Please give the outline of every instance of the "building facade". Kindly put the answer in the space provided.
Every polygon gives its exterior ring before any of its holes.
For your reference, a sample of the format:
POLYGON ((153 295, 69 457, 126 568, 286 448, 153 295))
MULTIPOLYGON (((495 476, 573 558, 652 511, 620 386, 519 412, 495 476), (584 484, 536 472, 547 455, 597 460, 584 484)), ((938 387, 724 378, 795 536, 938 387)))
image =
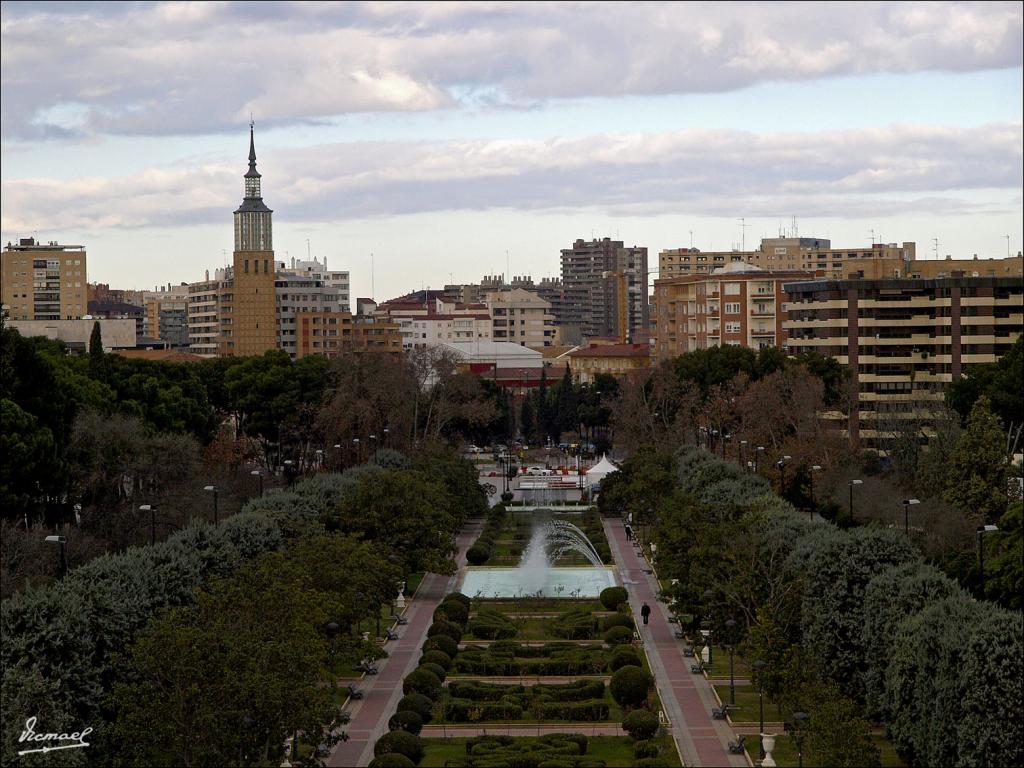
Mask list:
POLYGON ((34 238, 21 238, 16 245, 8 242, 0 255, 0 301, 9 318, 15 320, 71 320, 80 318, 86 314, 88 297, 87 280, 87 253, 82 245, 62 245, 53 240, 46 244, 37 243, 34 238))
POLYGON ((379 304, 374 311, 374 317, 399 325, 405 350, 451 342, 469 342, 492 341, 492 318, 489 310, 485 304, 457 304, 446 301, 444 291, 427 289, 379 304))
POLYGON ((337 297, 336 302, 340 312, 350 312, 350 273, 347 271, 329 270, 326 257, 322 265, 317 257, 311 260, 297 260, 292 258, 290 267, 286 271, 315 280, 321 281, 324 286, 330 289, 337 297))
POLYGON ((144 313, 143 335, 156 339, 167 341, 172 347, 189 347, 188 316, 189 294, 189 284, 182 283, 176 286, 161 286, 152 291, 147 291, 143 293, 144 313))
POLYGON ((561 250, 561 269, 564 304, 562 315, 557 321, 562 330, 562 343, 579 343, 572 337, 611 336, 627 339, 645 338, 649 321, 647 289, 647 248, 638 246, 626 247, 623 242, 604 238, 587 241, 577 239, 571 248, 561 250))
POLYGON ((554 318, 550 311, 552 305, 535 294, 521 288, 512 288, 486 294, 484 302, 488 309, 492 318, 492 329, 491 338, 495 341, 505 341, 536 349, 552 346, 555 337, 554 318))
POLYGON ((348 312, 299 312, 296 317, 297 336, 296 341, 296 358, 315 355, 331 358, 351 352, 374 351, 400 354, 403 348, 401 330, 399 324, 354 316, 348 312))
POLYGON ((772 272, 741 262, 733 262, 708 274, 694 274, 655 281, 656 331, 654 352, 659 361, 696 350, 719 346, 742 346, 757 350, 773 346, 784 346, 786 341, 785 314, 782 308, 787 298, 785 283, 814 278, 813 272, 794 270, 772 272))
POLYGON ((649 344, 597 344, 577 348, 565 354, 564 358, 568 360, 571 373, 575 381, 584 384, 592 383, 598 374, 620 377, 635 371, 649 368, 651 364, 651 349, 649 344))
POLYGON ((797 281, 787 284, 786 316, 787 347, 791 355, 813 350, 848 366, 856 379, 857 399, 849 418, 850 435, 879 450, 907 424, 918 424, 922 442, 931 435, 927 419, 944 397, 945 385, 968 373, 973 365, 994 362, 1007 352, 1024 330, 1024 279, 1013 277, 974 277, 959 275, 930 279, 837 280, 797 281))
POLYGON ((18 330, 21 335, 26 337, 41 336, 64 342, 72 352, 87 353, 94 325, 99 322, 102 346, 105 352, 136 348, 136 322, 132 319, 99 319, 83 318, 78 319, 44 320, 12 320, 7 323, 8 327, 18 330))

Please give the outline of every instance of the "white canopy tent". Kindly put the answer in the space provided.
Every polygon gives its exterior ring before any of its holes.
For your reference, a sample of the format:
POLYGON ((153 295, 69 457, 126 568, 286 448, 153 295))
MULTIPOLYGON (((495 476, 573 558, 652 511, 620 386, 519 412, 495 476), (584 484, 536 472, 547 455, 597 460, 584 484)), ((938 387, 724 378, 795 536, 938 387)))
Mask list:
POLYGON ((588 487, 595 489, 599 486, 602 480, 608 475, 620 469, 604 455, 601 460, 587 471, 586 475, 588 487))

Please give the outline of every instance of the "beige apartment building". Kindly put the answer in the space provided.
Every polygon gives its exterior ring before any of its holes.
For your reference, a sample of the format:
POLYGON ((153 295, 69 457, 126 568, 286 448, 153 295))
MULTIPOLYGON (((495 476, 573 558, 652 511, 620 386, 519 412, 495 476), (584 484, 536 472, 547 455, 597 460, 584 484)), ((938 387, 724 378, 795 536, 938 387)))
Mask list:
POLYGON ((83 245, 62 245, 53 240, 45 244, 39 243, 33 238, 21 238, 17 244, 8 243, 0 254, 0 301, 11 320, 68 320, 80 318, 87 313, 87 255, 83 245))
POLYGON ((554 316, 551 312, 551 304, 534 293, 518 288, 487 293, 484 304, 488 307, 492 320, 492 337, 494 341, 505 341, 536 349, 552 346, 555 336, 554 316))
POLYGON ((348 312, 301 312, 296 315, 297 336, 296 341, 296 358, 316 355, 332 358, 351 352, 376 351, 400 354, 403 348, 400 324, 363 317, 357 317, 348 312))
POLYGON ((941 278, 795 281, 788 282, 785 309, 786 346, 791 354, 814 350, 848 366, 856 377, 858 399, 849 418, 849 434, 881 452, 897 430, 911 424, 925 441, 932 433, 927 421, 936 406, 943 400, 945 385, 970 372, 971 366, 993 362, 1007 352, 1024 330, 1024 280, 1019 277, 987 276, 979 278, 958 273, 941 278))
POLYGON ((695 274, 655 280, 656 334, 654 354, 659 361, 699 349, 720 346, 741 346, 753 349, 785 345, 787 331, 783 324, 786 317, 781 307, 786 299, 785 282, 814 278, 814 272, 799 270, 770 271, 741 262, 733 262, 708 274, 695 274))
POLYGON ((692 248, 669 249, 659 252, 659 279, 694 274, 709 274, 715 269, 734 263, 748 263, 770 271, 801 270, 817 272, 826 277, 841 279, 851 264, 858 265, 878 259, 912 261, 916 259, 916 246, 915 242, 893 243, 880 243, 854 248, 833 248, 829 239, 810 237, 763 238, 758 248, 751 251, 734 250, 730 251, 705 252, 692 248))

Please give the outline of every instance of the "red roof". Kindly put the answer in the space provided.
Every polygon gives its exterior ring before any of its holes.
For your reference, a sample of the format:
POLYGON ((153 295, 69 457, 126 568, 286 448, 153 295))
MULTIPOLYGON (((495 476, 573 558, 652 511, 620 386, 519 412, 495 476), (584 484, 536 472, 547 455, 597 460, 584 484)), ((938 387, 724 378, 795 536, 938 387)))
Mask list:
POLYGON ((651 348, 647 345, 621 344, 612 344, 610 345, 599 345, 586 348, 577 349, 567 354, 572 357, 645 357, 651 355, 651 348))

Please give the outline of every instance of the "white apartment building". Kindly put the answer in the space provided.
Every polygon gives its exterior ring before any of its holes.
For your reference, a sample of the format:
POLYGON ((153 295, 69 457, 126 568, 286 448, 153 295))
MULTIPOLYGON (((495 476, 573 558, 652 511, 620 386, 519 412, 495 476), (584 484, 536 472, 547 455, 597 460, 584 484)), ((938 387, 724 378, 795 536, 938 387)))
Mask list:
POLYGON ((551 303, 541 298, 536 294, 520 288, 512 288, 487 293, 485 302, 492 318, 492 339, 497 342, 508 342, 535 349, 552 346, 556 333, 551 303))
POLYGON ((338 302, 344 312, 350 312, 350 272, 329 270, 326 257, 322 265, 317 258, 310 260, 301 260, 291 259, 291 267, 287 269, 288 272, 307 277, 314 280, 319 280, 326 286, 336 290, 338 302))

